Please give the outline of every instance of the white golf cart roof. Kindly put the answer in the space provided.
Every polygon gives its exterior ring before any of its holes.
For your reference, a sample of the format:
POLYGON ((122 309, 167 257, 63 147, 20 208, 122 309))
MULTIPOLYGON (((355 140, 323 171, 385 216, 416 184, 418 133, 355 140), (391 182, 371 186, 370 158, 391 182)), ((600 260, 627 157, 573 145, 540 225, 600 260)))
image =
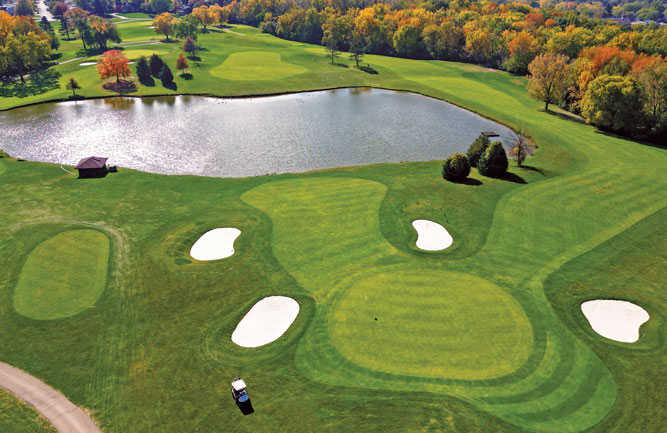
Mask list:
POLYGON ((234 380, 231 384, 235 391, 241 391, 245 389, 247 387, 246 386, 245 382, 241 379, 236 379, 238 380, 234 380))

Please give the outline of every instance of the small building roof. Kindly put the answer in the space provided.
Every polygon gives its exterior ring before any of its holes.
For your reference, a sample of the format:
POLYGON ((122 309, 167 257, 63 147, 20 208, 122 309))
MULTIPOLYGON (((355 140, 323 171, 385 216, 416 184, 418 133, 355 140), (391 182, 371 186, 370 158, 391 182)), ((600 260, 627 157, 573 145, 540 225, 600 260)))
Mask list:
POLYGON ((105 165, 108 158, 100 157, 90 157, 81 159, 75 168, 78 169, 88 169, 103 168, 105 165))

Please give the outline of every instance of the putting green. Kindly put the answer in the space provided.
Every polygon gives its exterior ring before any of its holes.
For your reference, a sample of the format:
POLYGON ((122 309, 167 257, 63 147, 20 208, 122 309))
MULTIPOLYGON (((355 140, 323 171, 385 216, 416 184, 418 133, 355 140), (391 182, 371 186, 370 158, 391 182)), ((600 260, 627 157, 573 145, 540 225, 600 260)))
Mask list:
POLYGON ((230 54, 224 62, 220 65, 211 69, 210 73, 220 78, 231 80, 273 80, 299 74, 307 71, 307 69, 301 66, 289 63, 283 62, 280 55, 276 53, 260 51, 249 51, 251 52, 236 53, 230 54))
POLYGON ((109 238, 98 230, 81 229, 63 232, 39 244, 29 255, 23 266, 13 297, 13 304, 16 311, 24 316, 39 320, 50 320, 72 316, 92 307, 102 294, 106 285, 110 243, 109 238))
POLYGON ((514 298, 486 280, 469 275, 434 268, 428 271, 410 266, 392 266, 365 273, 339 289, 342 293, 334 305, 328 324, 333 344, 345 357, 357 364, 373 370, 415 376, 477 380, 499 377, 517 370, 531 354, 533 337, 530 323, 521 306, 514 298))

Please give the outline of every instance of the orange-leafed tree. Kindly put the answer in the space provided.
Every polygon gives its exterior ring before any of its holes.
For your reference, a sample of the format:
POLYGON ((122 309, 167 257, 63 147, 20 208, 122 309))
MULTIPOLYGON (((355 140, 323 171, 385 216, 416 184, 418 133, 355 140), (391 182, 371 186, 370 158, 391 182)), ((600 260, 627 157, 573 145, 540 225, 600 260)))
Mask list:
POLYGON ((120 50, 111 50, 105 52, 98 61, 97 68, 101 79, 105 79, 116 76, 116 82, 119 82, 119 77, 126 77, 131 74, 131 70, 129 66, 129 60, 120 50))
POLYGON ((189 67, 188 61, 187 60, 183 53, 180 53, 179 56, 176 61, 176 68, 180 71, 182 76, 183 71, 189 67))
POLYGON ((207 26, 213 24, 216 18, 218 18, 214 16, 206 5, 204 5, 193 9, 192 13, 199 21, 202 26, 203 31, 206 32, 207 26))
POLYGON ((546 53, 538 56, 529 64, 528 68, 529 72, 528 81, 528 94, 534 98, 545 102, 545 110, 548 110, 549 103, 558 103, 561 99, 566 88, 566 83, 568 68, 568 58, 562 54, 546 53))

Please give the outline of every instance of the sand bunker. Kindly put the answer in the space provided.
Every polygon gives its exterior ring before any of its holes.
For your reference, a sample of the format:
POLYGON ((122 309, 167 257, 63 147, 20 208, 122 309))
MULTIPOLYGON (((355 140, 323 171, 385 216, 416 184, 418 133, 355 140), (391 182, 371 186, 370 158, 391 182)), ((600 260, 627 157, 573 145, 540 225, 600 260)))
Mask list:
POLYGON ((239 346, 252 348, 262 346, 275 341, 287 331, 297 316, 299 311, 299 304, 291 298, 282 296, 271 296, 263 299, 256 303, 238 324, 231 337, 232 341, 239 346))
POLYGON ((98 63, 96 62, 82 62, 84 63, 80 63, 79 66, 86 66, 95 65, 98 63))
POLYGON ((422 250, 437 251, 447 248, 452 245, 453 239, 451 236, 443 226, 433 221, 420 219, 421 220, 415 220, 411 223, 419 235, 415 245, 422 250))
POLYGON ((639 329, 642 324, 649 320, 649 314, 642 308, 630 302, 618 300, 592 300, 581 303, 581 309, 594 331, 606 338, 621 342, 632 343, 638 341, 639 337, 639 329))
POLYGON ((191 248, 190 254, 194 259, 202 261, 216 260, 229 257, 233 255, 235 251, 233 247, 235 239, 241 234, 241 231, 235 228, 217 228, 207 232, 200 237, 191 248))

